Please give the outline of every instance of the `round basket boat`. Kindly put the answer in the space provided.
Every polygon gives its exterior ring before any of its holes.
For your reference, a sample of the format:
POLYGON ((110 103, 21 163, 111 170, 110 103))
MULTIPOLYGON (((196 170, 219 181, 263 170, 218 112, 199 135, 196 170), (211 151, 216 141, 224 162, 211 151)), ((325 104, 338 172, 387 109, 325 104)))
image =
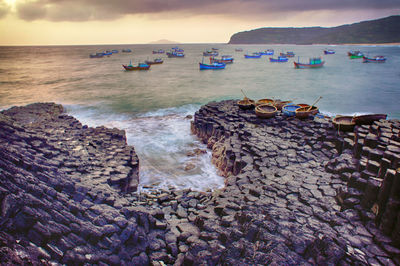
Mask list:
POLYGON ((275 107, 279 110, 281 110, 283 106, 287 105, 292 103, 292 101, 288 100, 289 101, 284 101, 276 100, 274 104, 275 107))
POLYGON ((354 121, 353 116, 335 116, 337 117, 333 118, 332 122, 337 129, 341 131, 353 131, 354 127, 356 124, 354 121))
POLYGON ((295 116, 297 108, 298 109, 302 107, 298 105, 289 104, 282 107, 282 113, 287 116, 295 116))
POLYGON ((275 101, 271 99, 261 99, 256 102, 256 106, 260 105, 265 104, 273 105, 275 101))
POLYGON ((297 118, 302 119, 304 119, 310 116, 312 116, 316 115, 319 111, 318 107, 314 106, 313 105, 310 110, 310 107, 310 106, 306 107, 302 107, 296 110, 295 114, 297 118))
POLYGON ((300 106, 303 107, 310 107, 310 105, 301 103, 302 104, 295 104, 300 106))
POLYGON ((275 116, 277 112, 277 108, 274 106, 267 104, 262 104, 257 106, 256 105, 255 112, 257 116, 257 117, 262 118, 271 118, 275 116))
POLYGON ((355 116, 353 120, 357 125, 369 125, 373 124, 374 121, 378 121, 381 119, 386 120, 387 116, 386 114, 367 114, 365 115, 355 116))
POLYGON ((253 100, 247 99, 243 99, 245 100, 241 100, 237 102, 238 105, 240 109, 245 110, 251 109, 254 108, 255 104, 255 101, 253 100))

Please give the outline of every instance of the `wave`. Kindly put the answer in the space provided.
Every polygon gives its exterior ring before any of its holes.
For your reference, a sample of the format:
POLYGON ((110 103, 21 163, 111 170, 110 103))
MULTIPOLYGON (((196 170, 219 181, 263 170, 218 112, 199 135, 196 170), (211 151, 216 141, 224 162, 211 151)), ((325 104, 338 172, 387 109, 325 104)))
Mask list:
POLYGON ((93 126, 100 126, 115 127, 125 130, 128 144, 133 145, 140 161, 140 188, 144 190, 153 189, 167 189, 171 187, 182 189, 190 188, 194 190, 205 191, 209 189, 217 189, 224 186, 224 179, 218 175, 216 169, 211 163, 211 152, 207 150, 206 146, 190 133, 190 120, 186 116, 192 114, 198 109, 198 105, 191 104, 178 107, 161 109, 136 115, 130 114, 118 114, 110 111, 103 107, 83 106, 72 105, 67 106, 67 112, 73 115, 83 123, 93 126), (193 157, 193 151, 202 151, 197 155, 193 157))

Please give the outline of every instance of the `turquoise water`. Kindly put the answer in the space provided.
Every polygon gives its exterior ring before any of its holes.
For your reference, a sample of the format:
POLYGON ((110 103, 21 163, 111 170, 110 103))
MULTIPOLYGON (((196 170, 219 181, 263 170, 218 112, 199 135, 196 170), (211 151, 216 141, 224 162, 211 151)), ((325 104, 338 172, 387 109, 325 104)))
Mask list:
POLYGON ((329 115, 342 114, 387 113, 389 118, 400 119, 400 110, 398 106, 400 98, 400 46, 337 46, 315 45, 302 46, 292 45, 235 45, 213 44, 182 44, 186 54, 185 58, 168 58, 164 55, 152 55, 151 51, 155 49, 170 49, 172 45, 141 45, 26 47, 0 47, 0 108, 4 109, 14 105, 51 101, 63 104, 69 113, 90 126, 103 125, 125 129, 127 133, 128 143, 134 145, 141 161, 141 185, 189 187, 201 190, 218 188, 224 183, 210 164, 210 153, 194 158, 185 155, 195 148, 205 148, 189 133, 190 123, 184 116, 194 113, 202 104, 215 100, 242 98, 241 89, 252 99, 271 98, 290 99, 300 103, 313 103, 319 96, 323 97, 318 104, 321 111, 329 115), (198 63, 202 61, 202 52, 213 47, 220 48, 220 53, 232 55, 236 61, 222 70, 199 70, 198 63), (257 59, 245 59, 243 54, 261 51, 274 48, 275 53, 292 51, 297 55, 287 63, 270 63, 267 56, 257 59), (158 57, 164 58, 164 64, 152 66, 150 71, 125 72, 121 66, 132 60, 133 64, 158 57), (389 59, 384 64, 362 63, 361 59, 349 60, 346 54, 351 50, 359 50, 371 56, 384 55, 389 59), (326 63, 322 69, 294 69, 292 60, 307 61, 310 56, 322 56, 326 63), (109 57, 90 59, 88 54, 107 50, 129 48, 134 52, 115 54, 109 57), (335 55, 322 55, 325 48, 336 50, 335 55), (188 171, 183 168, 189 164, 194 164, 195 168, 188 171), (234 52, 237 47, 243 48, 243 52, 234 52))

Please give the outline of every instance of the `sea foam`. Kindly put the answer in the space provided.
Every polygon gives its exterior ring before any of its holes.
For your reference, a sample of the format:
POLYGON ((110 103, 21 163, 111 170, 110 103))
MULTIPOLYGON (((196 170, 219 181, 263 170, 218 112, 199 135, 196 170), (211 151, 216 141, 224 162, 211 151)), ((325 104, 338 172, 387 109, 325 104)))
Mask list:
POLYGON ((203 191, 217 189, 224 186, 224 178, 218 175, 216 169, 211 163, 211 152, 207 150, 206 146, 190 133, 190 120, 186 115, 192 115, 200 107, 196 105, 186 105, 181 107, 161 109, 154 111, 136 115, 122 114, 115 114, 103 107, 99 110, 95 108, 83 106, 72 105, 67 107, 68 113, 74 116, 84 124, 91 126, 98 126, 115 127, 126 131, 128 144, 133 145, 140 161, 140 190, 153 189, 165 189, 172 187, 179 189, 184 189, 189 188, 193 190, 203 191))

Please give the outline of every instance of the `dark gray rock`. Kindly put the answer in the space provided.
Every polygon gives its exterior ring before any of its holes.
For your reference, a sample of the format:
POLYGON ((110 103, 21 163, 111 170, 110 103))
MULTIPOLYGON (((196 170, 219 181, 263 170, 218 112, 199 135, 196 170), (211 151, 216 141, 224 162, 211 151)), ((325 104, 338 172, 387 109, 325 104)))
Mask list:
MULTIPOLYGON (((238 108, 235 101, 221 101, 203 106, 195 115, 191 125, 192 132, 211 148, 223 145, 218 164, 226 178, 226 187, 212 193, 202 193, 190 191, 154 191, 140 195, 128 192, 137 187, 139 161, 132 147, 127 146, 125 133, 117 129, 89 128, 70 116, 62 114, 62 107, 51 104, 34 105, 0 112, 0 161, 0 213, 3 219, 0 224, 0 233, 8 232, 18 239, 22 254, 31 252, 30 240, 37 245, 36 252, 42 259, 68 264, 126 265, 198 264, 211 265, 228 264, 247 265, 268 264, 291 265, 327 264, 350 265, 372 262, 391 264, 398 255, 398 250, 392 246, 398 241, 398 185, 397 171, 398 159, 398 125, 391 121, 356 128, 354 133, 338 133, 327 119, 310 119, 302 121, 279 114, 273 119, 264 120, 256 118, 253 110, 244 111, 238 108), (385 238, 379 228, 392 237, 385 238)), ((23 265, 23 259, 17 255, 9 260, 23 265)), ((1 249, 16 241, 0 245, 1 249)))

